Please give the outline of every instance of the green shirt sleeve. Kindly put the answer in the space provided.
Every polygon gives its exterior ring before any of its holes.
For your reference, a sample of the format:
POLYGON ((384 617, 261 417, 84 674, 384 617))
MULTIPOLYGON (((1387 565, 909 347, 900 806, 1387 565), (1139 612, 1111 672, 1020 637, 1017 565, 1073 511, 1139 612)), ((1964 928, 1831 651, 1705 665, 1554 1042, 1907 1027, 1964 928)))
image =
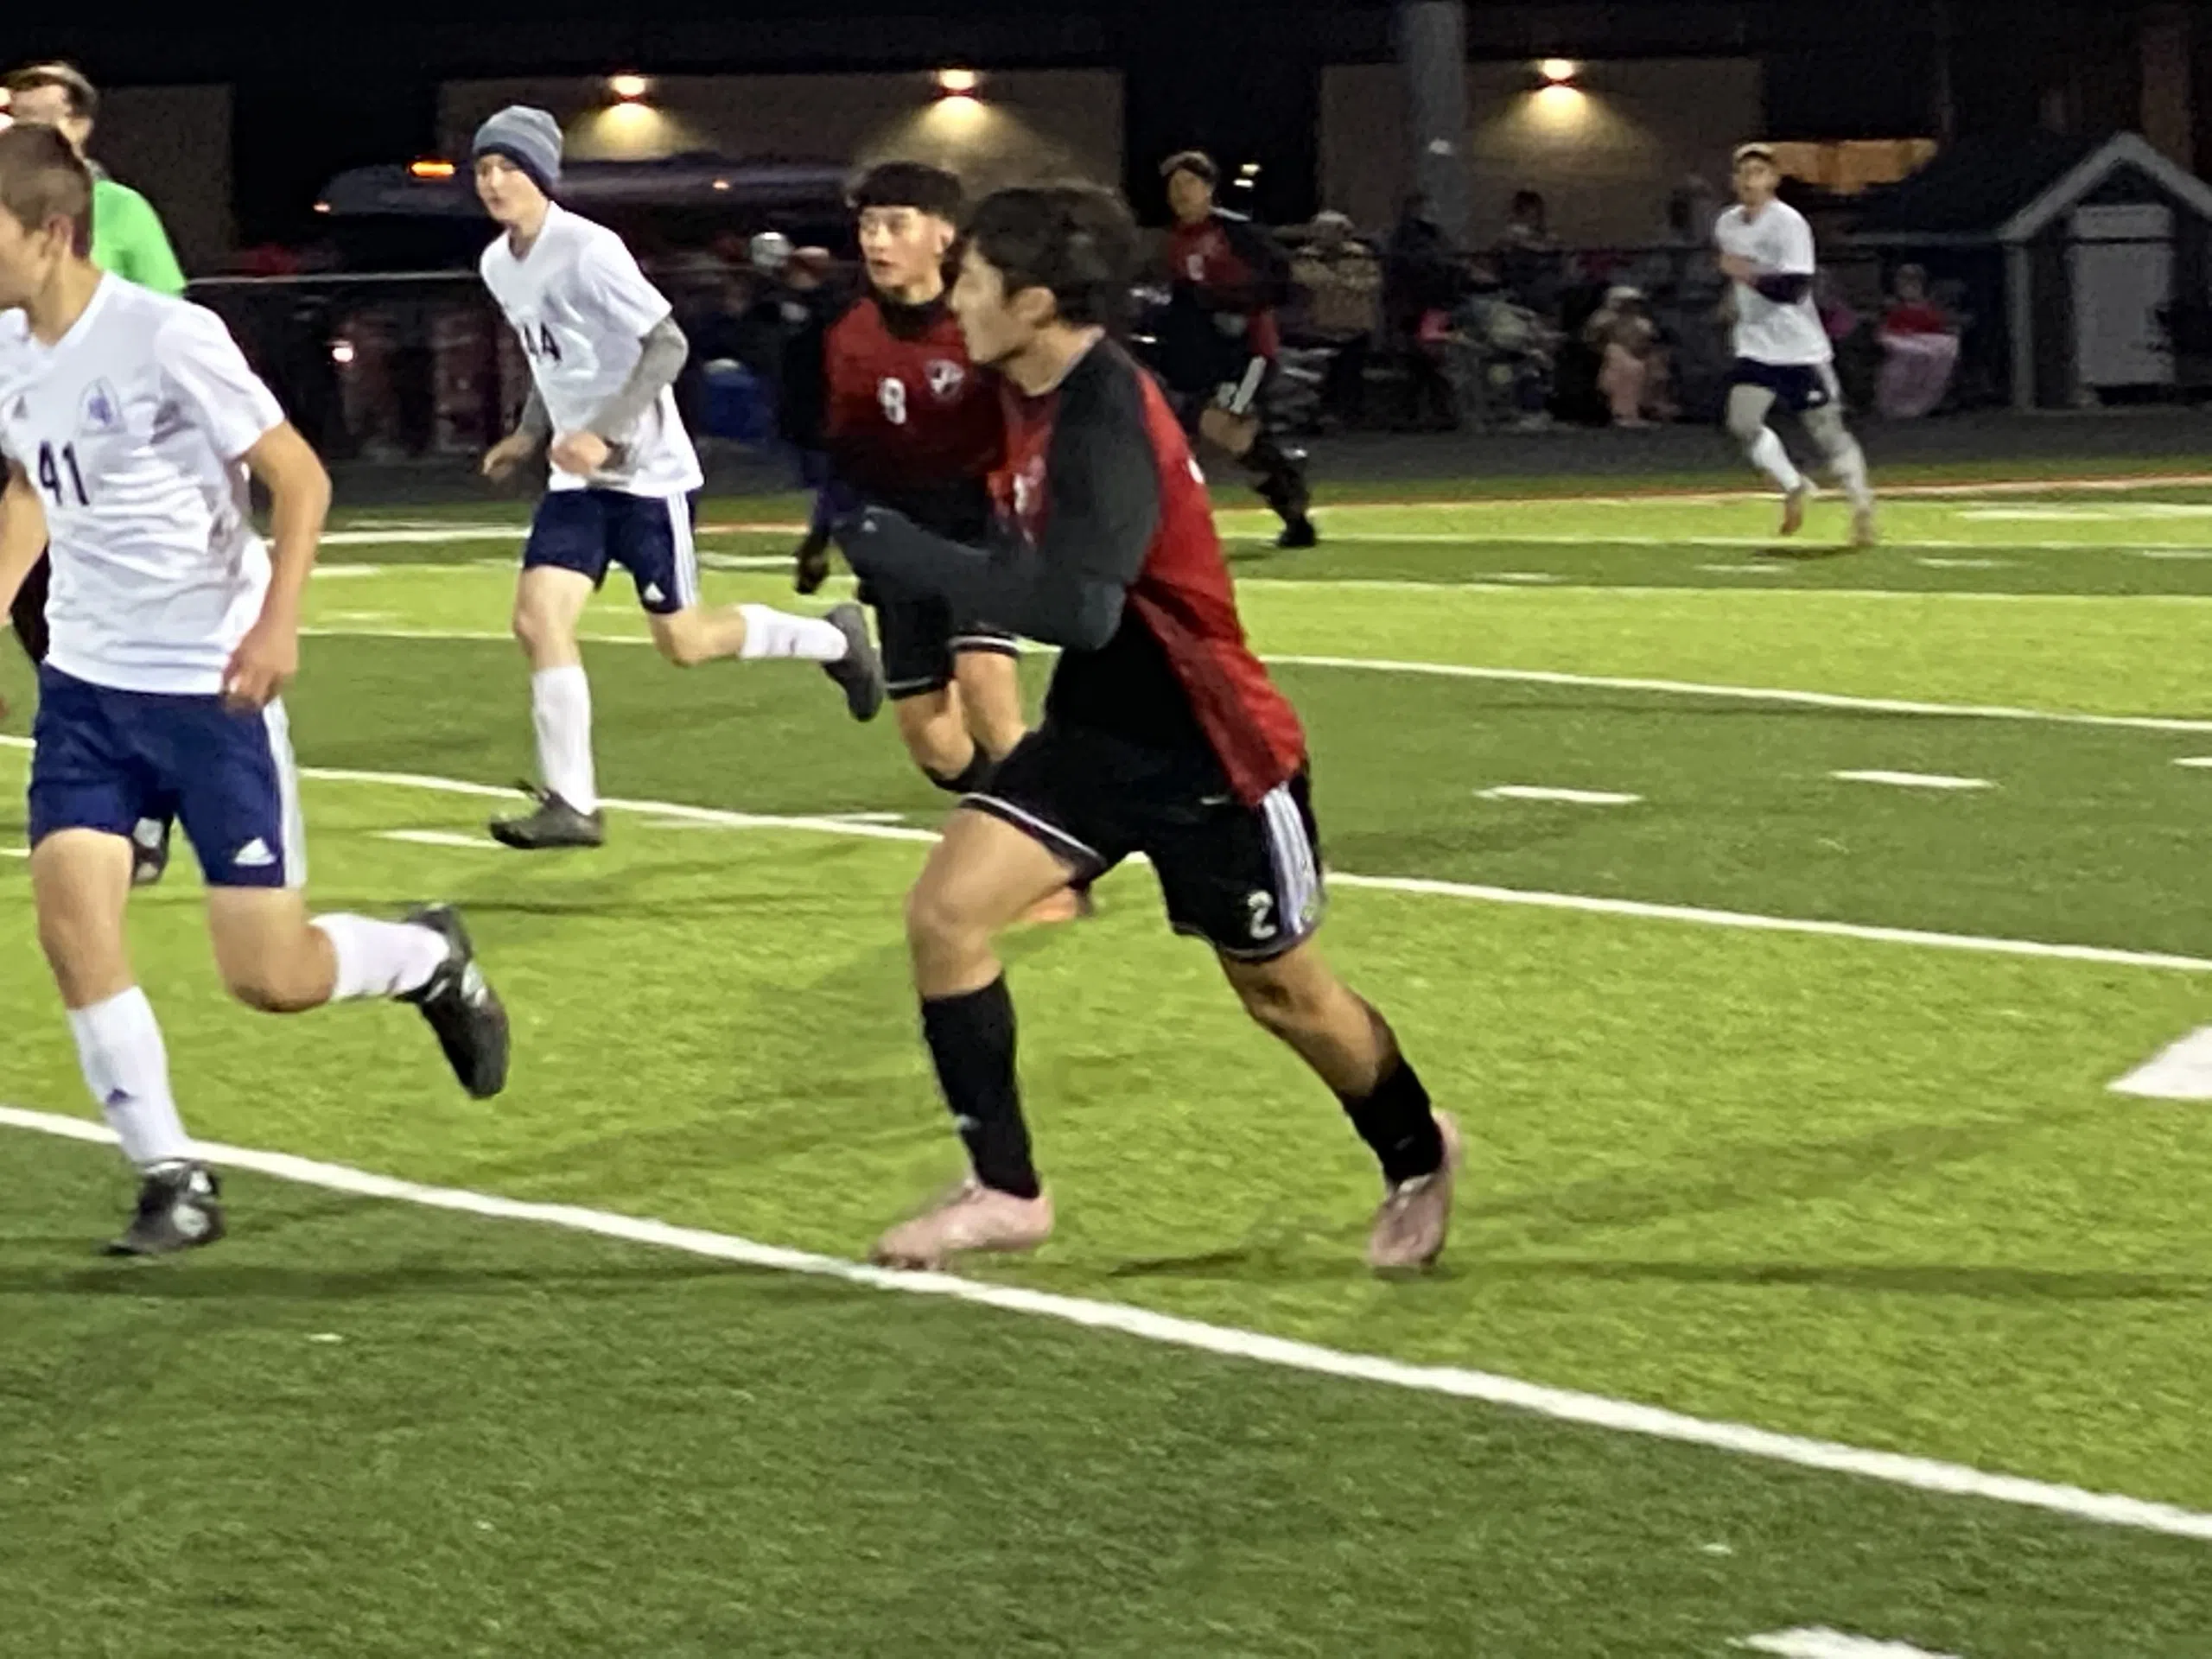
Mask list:
POLYGON ((181 296, 187 282, 157 214, 143 195, 128 187, 104 178, 95 184, 92 257, 100 269, 163 295, 181 296))

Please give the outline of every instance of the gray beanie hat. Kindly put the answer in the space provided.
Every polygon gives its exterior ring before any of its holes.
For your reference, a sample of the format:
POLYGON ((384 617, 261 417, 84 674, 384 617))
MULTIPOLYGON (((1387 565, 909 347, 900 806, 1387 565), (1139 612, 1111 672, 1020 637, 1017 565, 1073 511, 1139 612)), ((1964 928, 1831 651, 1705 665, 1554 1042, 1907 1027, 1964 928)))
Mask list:
POLYGON ((474 134, 471 160, 490 154, 503 156, 524 172, 548 197, 553 194, 560 181, 563 138, 557 120, 544 110, 517 104, 502 109, 486 120, 474 134))

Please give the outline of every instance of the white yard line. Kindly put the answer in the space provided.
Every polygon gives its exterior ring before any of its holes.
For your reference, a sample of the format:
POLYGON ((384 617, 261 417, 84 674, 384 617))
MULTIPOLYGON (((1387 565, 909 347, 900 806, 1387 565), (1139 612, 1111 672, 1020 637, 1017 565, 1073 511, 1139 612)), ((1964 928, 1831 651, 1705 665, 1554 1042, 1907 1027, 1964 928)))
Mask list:
POLYGON ((494 851, 500 850, 499 844, 484 836, 473 836, 446 830, 404 829, 376 832, 378 839, 418 845, 494 851))
POLYGON ((1834 779, 1904 788, 1933 791, 1981 791, 1995 787, 1989 780, 1958 776, 1873 769, 1836 771, 1830 774, 1834 779))
POLYGON ((1795 706, 1924 716, 2032 721, 2182 733, 2212 734, 2212 720, 2144 715, 2110 715, 1989 705, 1959 704, 1859 696, 1778 688, 1764 688, 1675 681, 1639 677, 1598 676, 1550 671, 1510 669, 1399 660, 1272 653, 1263 658, 1271 665, 1338 669, 1485 681, 1637 691, 1685 696, 1772 702, 1795 706))
MULTIPOLYGON (((1154 1313, 1139 1307, 935 1274, 905 1274, 714 1232, 569 1205, 524 1201, 457 1188, 429 1185, 277 1152, 202 1143, 212 1162, 326 1190, 495 1219, 527 1222, 771 1270, 823 1278, 881 1292, 931 1296, 1130 1336, 1141 1340, 1300 1371, 1478 1401, 1560 1421, 1690 1445, 1947 1496, 1968 1497, 2050 1512, 2099 1524, 2212 1541, 2212 1516, 2159 1502, 1986 1471, 1965 1465, 1811 1439, 1458 1367, 1421 1365, 1154 1313)), ((112 1145, 111 1132, 87 1120, 0 1105, 0 1126, 92 1144, 112 1145)))
POLYGON ((1489 800, 1529 802, 1606 806, 1639 804, 1643 798, 1634 794, 1560 787, 1507 785, 1478 790, 1478 798, 1489 800))
MULTIPOLYGON (((2109 947, 1952 933, 1815 918, 1783 917, 1595 895, 1554 893, 1427 878, 1363 874, 1331 870, 1326 880, 1334 886, 1516 907, 1562 911, 1752 931, 1774 932, 1976 953, 2189 973, 2212 973, 2212 958, 2109 947)), ((777 830, 917 843, 934 842, 936 830, 836 816, 761 815, 669 802, 602 798, 602 807, 666 820, 735 830, 777 830)), ((303 766, 299 775, 313 780, 422 790, 484 799, 518 799, 514 789, 429 775, 303 766)), ((29 740, 0 735, 0 747, 29 749, 29 740)))
POLYGON ((1823 1627, 1807 1627, 1744 1638, 1732 1645, 1749 1651, 1772 1656, 1778 1659, 1959 1659, 1959 1656, 1937 1654, 1904 1643, 1879 1641, 1840 1632, 1823 1627))

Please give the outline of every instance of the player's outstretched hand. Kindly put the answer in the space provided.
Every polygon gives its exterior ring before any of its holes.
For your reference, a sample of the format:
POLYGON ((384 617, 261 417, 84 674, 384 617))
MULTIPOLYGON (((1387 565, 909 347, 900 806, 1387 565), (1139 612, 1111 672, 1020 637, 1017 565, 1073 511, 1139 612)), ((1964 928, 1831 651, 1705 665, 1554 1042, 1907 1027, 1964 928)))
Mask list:
POLYGON ((299 664, 297 625, 264 619, 251 628, 232 655, 223 677, 224 700, 235 710, 261 709, 275 699, 297 671, 299 664))
POLYGON ((535 439, 528 433, 518 432, 509 435, 493 446, 483 457, 480 469, 484 476, 496 482, 503 481, 530 460, 537 446, 535 439))
POLYGON ((602 438, 587 430, 559 435, 555 439, 549 454, 554 467, 565 473, 588 478, 606 465, 612 453, 611 446, 602 438))

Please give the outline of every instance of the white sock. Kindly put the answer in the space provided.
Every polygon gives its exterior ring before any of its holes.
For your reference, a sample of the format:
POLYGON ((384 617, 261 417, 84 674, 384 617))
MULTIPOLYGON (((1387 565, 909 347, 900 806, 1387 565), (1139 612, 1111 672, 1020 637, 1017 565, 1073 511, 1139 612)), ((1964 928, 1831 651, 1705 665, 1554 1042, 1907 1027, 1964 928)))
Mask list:
POLYGON ((1780 436, 1770 427, 1764 428, 1747 452, 1751 463, 1781 488, 1784 493, 1794 493, 1804 486, 1803 476, 1792 462, 1780 436))
POLYGON ((330 938, 336 961, 335 982, 330 1000, 387 999, 422 988, 448 956, 447 938, 429 928, 414 924, 392 923, 342 913, 314 918, 311 924, 330 938))
POLYGON ((581 664, 537 671, 531 677, 532 709, 541 778, 544 786, 581 812, 591 813, 599 807, 592 748, 592 709, 588 678, 581 664))
POLYGON ((120 1141, 125 1158, 140 1168, 194 1158, 195 1149, 180 1119, 171 1091, 165 1047, 157 1020, 142 988, 134 987, 104 1001, 68 1014, 85 1081, 120 1141))
POLYGON ((783 613, 756 603, 737 607, 746 621, 747 634, 740 653, 741 659, 798 658, 825 663, 841 661, 849 651, 849 643, 842 631, 826 620, 783 613))
POLYGON ((1875 499, 1871 483, 1868 467, 1863 450, 1855 438, 1847 434, 1839 448, 1831 453, 1828 459, 1836 479, 1853 509, 1863 510, 1873 507, 1875 499))

